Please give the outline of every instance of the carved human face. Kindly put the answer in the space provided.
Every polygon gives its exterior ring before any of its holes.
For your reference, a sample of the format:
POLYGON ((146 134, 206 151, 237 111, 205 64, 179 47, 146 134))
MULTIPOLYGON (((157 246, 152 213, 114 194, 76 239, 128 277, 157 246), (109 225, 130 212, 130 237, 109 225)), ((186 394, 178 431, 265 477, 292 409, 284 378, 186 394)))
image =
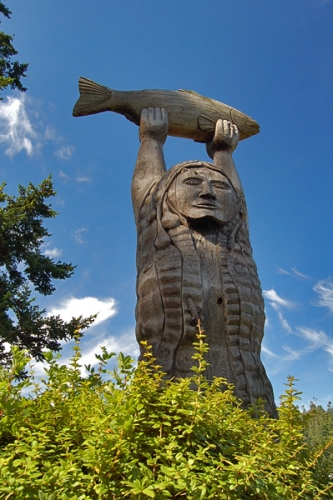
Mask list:
POLYGON ((229 221, 236 215, 238 208, 238 202, 236 193, 232 185, 227 178, 223 174, 205 167, 197 168, 184 168, 182 172, 178 175, 170 187, 169 192, 169 198, 177 211, 187 219, 194 220, 205 218, 209 218, 220 224, 223 224, 229 221))

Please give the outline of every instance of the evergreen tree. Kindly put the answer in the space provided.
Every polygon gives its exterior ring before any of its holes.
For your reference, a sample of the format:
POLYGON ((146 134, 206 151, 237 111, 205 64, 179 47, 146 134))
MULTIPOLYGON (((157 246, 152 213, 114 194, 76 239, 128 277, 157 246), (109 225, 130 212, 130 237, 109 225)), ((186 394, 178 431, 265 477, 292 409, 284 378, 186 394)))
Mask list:
MULTIPOLYGON (((26 88, 22 84, 21 79, 26 76, 26 72, 28 67, 28 63, 20 63, 11 59, 18 53, 13 45, 14 36, 0 31, 0 92, 5 88, 9 86, 12 89, 17 89, 21 91, 26 91, 26 88)), ((11 12, 1 0, 0 3, 0 13, 4 15, 5 17, 10 18, 11 12)))
MULTIPOLYGON (((92 323, 93 317, 83 320, 82 318, 72 319, 69 323, 63 321, 59 316, 45 317, 45 310, 40 309, 32 296, 32 289, 43 295, 50 295, 55 290, 52 279, 65 279, 71 276, 74 270, 72 265, 60 261, 56 262, 42 253, 43 238, 51 236, 43 225, 44 220, 55 217, 57 213, 46 203, 47 199, 55 195, 50 177, 37 186, 30 183, 26 188, 19 184, 19 195, 15 198, 4 193, 5 184, 0 185, 0 364, 5 365, 12 359, 7 347, 16 346, 26 349, 37 361, 43 359, 43 349, 58 351, 61 346, 60 341, 72 339, 77 328, 81 329, 92 323)), ((28 65, 11 59, 17 52, 13 45, 13 36, 0 32, 0 92, 8 87, 22 91, 26 91, 20 80, 26 76, 28 65)), ((0 0, 0 13, 10 19, 11 11, 0 0)))
POLYGON ((303 416, 305 424, 305 439, 307 444, 311 449, 321 451, 318 455, 318 469, 322 477, 330 476, 331 480, 333 479, 333 408, 331 402, 328 403, 326 410, 320 405, 317 405, 315 402, 311 401, 309 410, 303 409, 303 416))
POLYGON ((55 217, 57 213, 46 203, 47 199, 55 195, 51 179, 47 178, 37 187, 30 183, 27 187, 19 186, 19 195, 15 197, 7 195, 4 191, 4 184, 0 188, 0 362, 5 363, 9 360, 10 356, 7 352, 7 344, 27 349, 32 356, 39 360, 43 358, 43 349, 60 350, 60 340, 67 340, 73 337, 75 330, 79 327, 86 327, 93 321, 92 317, 85 320, 78 318, 66 323, 58 317, 45 317, 45 311, 40 309, 35 303, 35 299, 31 295, 32 288, 43 295, 50 295, 55 289, 52 279, 65 279, 73 275, 74 267, 70 264, 54 260, 42 253, 44 238, 51 235, 43 225, 44 220, 55 217))

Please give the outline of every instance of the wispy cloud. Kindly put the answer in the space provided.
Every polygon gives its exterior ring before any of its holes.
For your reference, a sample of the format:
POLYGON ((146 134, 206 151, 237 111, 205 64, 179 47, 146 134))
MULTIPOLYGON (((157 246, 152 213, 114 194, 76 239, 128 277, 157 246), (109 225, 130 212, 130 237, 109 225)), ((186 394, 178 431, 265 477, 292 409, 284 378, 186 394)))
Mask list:
POLYGON ((44 138, 47 140, 59 141, 60 139, 58 136, 55 128, 48 126, 47 126, 44 134, 44 138))
POLYGON ((283 349, 286 353, 287 351, 287 355, 284 355, 282 358, 282 362, 290 361, 294 361, 297 360, 302 356, 303 352, 302 350, 295 350, 290 347, 291 346, 285 345, 284 344, 283 349))
POLYGON ((293 332, 292 331, 292 329, 287 321, 284 317, 280 310, 279 312, 278 310, 278 314, 279 320, 283 329, 289 333, 293 332))
POLYGON ((82 176, 78 176, 80 177, 76 177, 75 180, 78 182, 91 182, 91 179, 88 177, 82 176))
MULTIPOLYGON (((275 375, 286 369, 291 363, 298 362, 303 362, 303 359, 315 352, 327 353, 329 361, 327 369, 333 372, 333 339, 322 330, 315 329, 307 326, 294 326, 293 322, 290 323, 285 317, 285 311, 294 309, 298 307, 298 303, 281 296, 273 289, 263 291, 265 299, 275 312, 278 320, 284 331, 288 333, 288 345, 282 345, 275 354, 267 348, 262 347, 263 354, 267 356, 267 361, 270 365, 269 370, 271 375, 275 375), (291 339, 290 335, 295 336, 299 339, 296 343, 291 339)), ((329 278, 317 282, 313 288, 317 295, 318 299, 316 305, 328 308, 331 313, 333 313, 333 280, 329 278)), ((282 274, 289 274, 298 278, 298 273, 296 269, 292 267, 292 272, 281 270, 282 274)), ((305 279, 306 275, 301 274, 300 279, 305 279)), ((273 327, 273 319, 270 325, 270 331, 273 327)))
MULTIPOLYGON (((71 177, 61 170, 59 172, 59 176, 65 184, 68 180, 69 181, 73 180, 73 177, 71 177)), ((83 175, 75 177, 75 181, 79 183, 90 182, 91 182, 91 178, 88 177, 83 175)))
POLYGON ((306 327, 296 327, 294 334, 302 338, 306 343, 304 346, 296 350, 287 345, 283 345, 283 350, 288 354, 281 357, 281 363, 288 362, 298 360, 311 353, 317 350, 322 349, 327 352, 332 356, 330 363, 332 366, 333 360, 333 340, 326 334, 324 332, 313 329, 306 327))
POLYGON ((62 250, 61 250, 56 247, 52 248, 54 249, 46 249, 45 252, 44 252, 46 256, 52 258, 52 259, 60 257, 62 254, 62 250))
POLYGON ((277 355, 271 351, 268 347, 263 344, 262 343, 261 349, 262 353, 263 353, 270 357, 275 357, 273 358, 277 357, 277 355))
POLYGON ((40 147, 40 140, 39 135, 33 126, 28 116, 26 108, 27 98, 25 94, 20 94, 19 97, 13 97, 9 96, 5 101, 0 102, 0 143, 3 143, 7 149, 4 151, 7 155, 12 156, 23 150, 30 156, 34 154, 40 147))
POLYGON ((98 314, 93 326, 94 326, 116 315, 117 313, 116 301, 112 298, 99 299, 95 297, 85 297, 80 299, 71 297, 61 301, 59 306, 53 308, 48 312, 48 316, 53 315, 59 315, 65 321, 70 321, 72 317, 77 317, 82 316, 87 317, 91 315, 98 314))
POLYGON ((71 178, 61 170, 59 172, 59 178, 63 180, 65 182, 66 182, 71 178))
POLYGON ((298 327, 292 333, 303 339, 304 343, 302 346, 296 349, 288 345, 284 344, 281 351, 277 355, 262 345, 262 352, 267 355, 268 359, 274 360, 274 364, 270 368, 270 374, 275 375, 285 370, 287 366, 296 361, 298 361, 315 351, 319 350, 323 350, 328 353, 330 357, 328 369, 333 371, 333 340, 323 332, 305 327, 298 327))
POLYGON ((295 268, 297 267, 291 267, 291 271, 288 271, 282 268, 278 268, 278 272, 281 274, 283 274, 295 277, 295 278, 303 280, 311 280, 311 278, 305 274, 300 272, 295 268))
POLYGON ((88 230, 89 229, 83 227, 76 230, 72 233, 72 235, 74 238, 75 242, 79 244, 83 244, 84 242, 84 232, 85 234, 88 230))
POLYGON ((55 156, 56 156, 62 160, 66 161, 70 160, 75 150, 75 147, 73 146, 63 146, 61 147, 54 152, 55 156))
POLYGON ((309 343, 304 351, 305 353, 312 352, 318 349, 323 348, 327 352, 333 356, 333 340, 327 334, 322 331, 320 331, 306 327, 297 327, 297 330, 302 337, 309 342, 309 343))
POLYGON ((279 296, 274 289, 270 289, 272 290, 264 290, 263 293, 264 297, 268 300, 269 300, 271 306, 276 310, 280 308, 281 307, 285 307, 291 309, 295 307, 295 303, 291 300, 285 299, 279 296))
POLYGON ((318 302, 315 304, 322 307, 327 307, 332 314, 333 312, 333 283, 331 279, 330 278, 328 279, 319 281, 313 288, 313 290, 317 293, 319 297, 318 302))

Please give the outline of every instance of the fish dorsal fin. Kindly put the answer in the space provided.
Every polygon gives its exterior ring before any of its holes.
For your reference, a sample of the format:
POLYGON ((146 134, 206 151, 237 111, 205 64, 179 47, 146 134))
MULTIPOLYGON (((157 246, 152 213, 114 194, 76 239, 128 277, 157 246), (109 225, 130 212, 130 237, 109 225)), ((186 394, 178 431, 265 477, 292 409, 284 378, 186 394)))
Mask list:
POLYGON ((208 97, 202 95, 192 90, 180 89, 177 91, 189 94, 190 96, 199 97, 200 99, 204 99, 208 101, 213 102, 211 101, 213 100, 208 97))
POLYGON ((81 95, 84 94, 105 95, 110 95, 110 89, 84 77, 80 77, 79 82, 79 90, 81 95))
POLYGON ((216 120, 210 118, 202 114, 200 114, 198 118, 198 125, 199 129, 205 132, 214 132, 215 128, 216 120))
POLYGON ((196 92, 191 90, 183 89, 179 89, 179 92, 182 92, 192 94, 199 96, 199 95, 201 95, 196 92))

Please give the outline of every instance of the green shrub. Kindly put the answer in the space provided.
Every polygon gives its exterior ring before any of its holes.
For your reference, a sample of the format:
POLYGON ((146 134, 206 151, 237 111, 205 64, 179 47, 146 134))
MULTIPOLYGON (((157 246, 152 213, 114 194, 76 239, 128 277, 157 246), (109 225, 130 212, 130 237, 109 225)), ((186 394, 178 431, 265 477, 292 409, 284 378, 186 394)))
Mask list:
POLYGON ((317 451, 318 457, 316 470, 316 474, 320 476, 321 479, 331 475, 331 479, 333 480, 333 448, 332 444, 333 428, 333 407, 331 402, 328 403, 326 410, 321 406, 313 402, 311 402, 308 410, 303 409, 303 415, 305 427, 305 439, 310 448, 317 451))
POLYGON ((203 355, 207 349, 202 332, 199 332, 192 379, 165 381, 159 368, 154 365, 150 350, 147 346, 145 360, 135 368, 130 357, 119 354, 117 367, 110 371, 105 368, 112 355, 104 349, 98 357, 100 367, 96 372, 89 365, 86 379, 81 376, 79 342, 75 345, 73 358, 68 366, 59 365, 58 355, 46 354, 48 364, 46 380, 38 384, 32 375, 26 380, 16 382, 15 375, 23 369, 27 361, 24 352, 14 349, 12 370, 2 369, 0 380, 0 498, 52 500, 65 499, 231 499, 319 499, 333 498, 333 483, 328 474, 322 474, 318 469, 323 448, 313 451, 304 440, 304 417, 295 405, 298 395, 290 378, 279 409, 279 420, 269 418, 259 406, 245 410, 234 395, 232 387, 220 378, 209 385, 203 375, 206 365, 203 355), (30 396, 22 395, 30 383, 30 396))

